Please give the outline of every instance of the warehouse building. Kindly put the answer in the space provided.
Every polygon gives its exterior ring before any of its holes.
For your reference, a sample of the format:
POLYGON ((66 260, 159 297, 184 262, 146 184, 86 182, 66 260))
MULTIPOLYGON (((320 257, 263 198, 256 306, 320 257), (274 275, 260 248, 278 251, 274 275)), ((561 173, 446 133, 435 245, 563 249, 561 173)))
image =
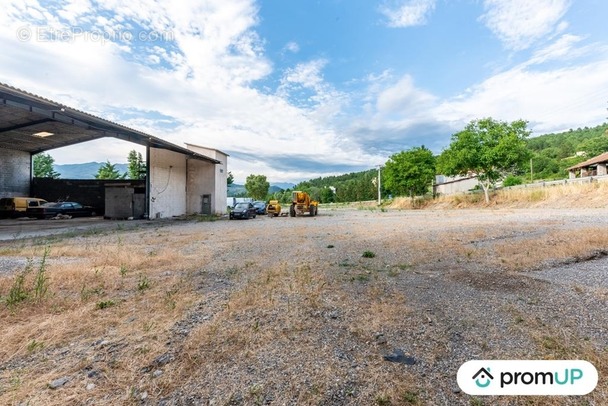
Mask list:
POLYGON ((107 137, 112 137, 145 146, 147 170, 143 187, 136 187, 130 183, 109 182, 105 198, 112 202, 105 213, 107 217, 129 217, 162 218, 196 213, 213 214, 222 214, 226 212, 227 155, 216 150, 195 146, 190 149, 170 143, 160 138, 118 124, 4 84, 0 84, 0 197, 29 196, 34 193, 32 159, 33 155, 57 148, 73 145, 107 137))

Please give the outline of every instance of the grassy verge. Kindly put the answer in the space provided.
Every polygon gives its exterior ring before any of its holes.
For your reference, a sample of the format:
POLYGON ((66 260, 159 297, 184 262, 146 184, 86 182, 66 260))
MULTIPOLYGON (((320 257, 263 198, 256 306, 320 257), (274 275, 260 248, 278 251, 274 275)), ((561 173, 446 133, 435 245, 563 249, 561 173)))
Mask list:
POLYGON ((544 207, 551 208, 583 207, 590 208, 602 208, 608 205, 605 197, 608 192, 608 182, 593 182, 595 183, 556 185, 543 188, 524 188, 499 190, 491 193, 491 201, 488 205, 484 199, 483 193, 458 194, 439 197, 435 199, 431 198, 415 198, 397 197, 386 206, 391 209, 429 209, 498 207, 511 208, 527 208, 531 207, 540 208, 544 207))

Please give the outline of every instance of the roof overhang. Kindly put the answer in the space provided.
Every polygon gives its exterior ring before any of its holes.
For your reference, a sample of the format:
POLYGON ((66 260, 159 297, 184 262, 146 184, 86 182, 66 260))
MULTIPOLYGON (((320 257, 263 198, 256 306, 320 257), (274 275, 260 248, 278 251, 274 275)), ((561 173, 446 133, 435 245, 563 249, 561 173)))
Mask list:
POLYGON ((196 147, 205 149, 213 151, 215 151, 226 156, 227 157, 231 156, 230 155, 220 150, 213 148, 199 145, 185 142, 185 145, 188 147, 196 147))
POLYGON ((163 140, 157 137, 121 125, 21 90, 5 84, 0 83, 0 148, 24 151, 34 154, 57 148, 73 145, 105 137, 112 137, 148 147, 168 150, 186 155, 188 158, 201 160, 216 164, 221 162, 163 140))
POLYGON ((567 168, 567 170, 574 170, 583 168, 597 165, 598 164, 604 164, 608 162, 608 152, 604 153, 589 159, 585 161, 571 167, 567 168))

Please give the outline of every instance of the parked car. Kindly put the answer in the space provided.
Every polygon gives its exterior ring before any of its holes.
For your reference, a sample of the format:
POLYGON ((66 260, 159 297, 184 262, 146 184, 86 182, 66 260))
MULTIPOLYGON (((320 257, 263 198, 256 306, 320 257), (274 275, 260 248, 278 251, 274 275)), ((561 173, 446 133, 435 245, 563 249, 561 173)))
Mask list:
POLYGON ((24 216, 28 215, 27 211, 31 208, 37 208, 48 201, 39 198, 25 197, 11 197, 9 198, 0 198, 0 218, 9 217, 17 217, 24 216))
POLYGON ((243 219, 255 218, 257 213, 255 208, 252 203, 246 202, 240 202, 242 203, 237 203, 231 211, 229 215, 229 219, 235 219, 239 218, 243 219))
POLYGON ((263 201, 256 201, 252 203, 255 208, 257 214, 262 214, 262 215, 266 214, 266 203, 263 201))
POLYGON ((29 208, 28 211, 29 215, 42 219, 55 217, 58 215, 68 215, 72 217, 84 217, 95 216, 96 212, 94 208, 90 206, 85 206, 76 202, 54 202, 50 203, 46 203, 36 208, 29 208))

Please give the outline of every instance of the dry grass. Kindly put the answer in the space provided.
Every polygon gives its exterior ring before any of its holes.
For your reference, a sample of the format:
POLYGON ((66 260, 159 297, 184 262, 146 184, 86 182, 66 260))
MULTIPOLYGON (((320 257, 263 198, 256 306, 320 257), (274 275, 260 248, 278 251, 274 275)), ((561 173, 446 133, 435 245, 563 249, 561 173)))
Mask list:
POLYGON ((606 207, 608 203, 604 197, 608 191, 608 183, 604 182, 583 183, 550 186, 538 189, 524 189, 526 188, 507 190, 502 190, 496 193, 497 204, 504 204, 513 207, 541 207, 564 208, 574 207, 599 208, 606 207))
POLYGON ((495 268, 516 271, 532 270, 549 263, 558 263, 562 261, 584 261, 591 257, 608 254, 608 243, 602 238, 598 238, 598 227, 587 227, 579 230, 555 230, 547 233, 539 238, 524 238, 503 240, 494 244, 490 247, 484 248, 478 252, 479 256, 486 259, 486 265, 495 268))
MULTIPOLYGON (((352 341, 353 349, 363 342, 373 341, 373 334, 401 321, 407 310, 404 297, 393 289, 387 282, 388 275, 374 275, 364 280, 352 279, 348 274, 337 275, 319 263, 294 265, 284 263, 273 270, 256 269, 255 265, 240 273, 247 281, 231 294, 223 310, 215 314, 212 321, 199 327, 188 337, 177 363, 180 367, 162 378, 162 387, 169 392, 184 382, 195 383, 217 374, 216 370, 226 370, 219 381, 210 382, 206 390, 199 388, 205 395, 227 404, 238 394, 232 390, 234 384, 229 365, 235 360, 259 368, 268 367, 258 357, 262 354, 272 354, 275 365, 267 374, 264 385, 270 388, 279 384, 277 375, 293 375, 293 380, 287 390, 303 404, 323 404, 327 394, 332 392, 337 378, 356 391, 358 386, 339 364, 324 362, 334 357, 330 334, 337 334, 336 343, 345 340, 352 341), (328 323, 346 323, 350 328, 340 332, 328 331, 328 323), (304 379, 298 372, 303 366, 311 373, 304 379), (355 293, 344 289, 343 285, 357 285, 355 293), (306 365, 300 365, 301 359, 307 359, 306 365)), ((407 373, 401 372, 396 376, 383 368, 382 361, 372 361, 369 353, 359 354, 347 350, 354 362, 361 358, 373 363, 357 381, 366 381, 374 393, 358 393, 367 398, 375 396, 377 391, 393 393, 395 383, 407 381, 407 373)), ((248 401, 254 401, 257 383, 251 381, 248 401)))
POLYGON ((507 224, 500 228, 484 229, 476 228, 445 232, 433 240, 413 238, 409 241, 389 243, 388 247, 392 249, 405 245, 412 254, 411 265, 422 265, 429 262, 428 253, 441 246, 441 261, 457 263, 474 263, 492 270, 523 271, 535 270, 540 267, 562 263, 583 261, 608 254, 608 242, 601 237, 601 227, 584 227, 576 229, 555 229, 539 232, 537 227, 530 228, 514 227, 507 224))
POLYGON ((420 208, 437 209, 458 208, 456 209, 487 207, 516 208, 528 208, 532 207, 539 208, 549 207, 554 208, 584 207, 589 208, 603 208, 608 206, 608 201, 604 198, 608 193, 608 182, 596 182, 592 183, 581 183, 551 186, 543 188, 525 188, 498 190, 490 194, 491 201, 489 205, 485 203, 483 193, 459 194, 439 197, 435 199, 429 198, 414 198, 398 197, 393 200, 388 207, 392 209, 416 209, 420 208))
MULTIPOLYGON (((188 277, 191 265, 186 257, 178 255, 177 245, 152 248, 148 245, 125 243, 120 234, 116 236, 79 240, 63 240, 49 245, 48 266, 48 295, 38 303, 29 298, 10 307, 2 305, 0 309, 0 324, 4 326, 0 334, 0 359, 13 366, 0 372, 0 403, 9 404, 19 399, 30 401, 34 404, 65 404, 66 399, 84 399, 90 397, 83 384, 71 385, 65 389, 61 399, 56 399, 53 392, 42 390, 53 380, 61 376, 74 374, 88 368, 113 377, 98 385, 94 397, 126 400, 131 396, 130 387, 140 379, 139 368, 163 350, 167 335, 175 320, 181 318, 194 301, 194 293, 188 277)), ((11 253, 38 259, 45 247, 28 246, 23 248, 11 247, 11 253)), ((0 293, 8 292, 14 282, 14 276, 0 277, 0 293)), ((33 274, 26 276, 25 285, 29 290, 33 283, 33 274)))
MULTIPOLYGON (((536 345, 536 359, 553 360, 585 360, 594 365, 600 378, 608 374, 608 348, 596 348, 589 339, 569 330, 549 325, 529 314, 518 315, 515 329, 518 334, 530 336, 536 345)), ((599 382, 595 390, 578 404, 605 404, 608 396, 608 389, 605 384, 599 382)), ((544 405, 560 405, 564 403, 562 399, 558 398, 536 397, 521 397, 521 403, 544 405)))

